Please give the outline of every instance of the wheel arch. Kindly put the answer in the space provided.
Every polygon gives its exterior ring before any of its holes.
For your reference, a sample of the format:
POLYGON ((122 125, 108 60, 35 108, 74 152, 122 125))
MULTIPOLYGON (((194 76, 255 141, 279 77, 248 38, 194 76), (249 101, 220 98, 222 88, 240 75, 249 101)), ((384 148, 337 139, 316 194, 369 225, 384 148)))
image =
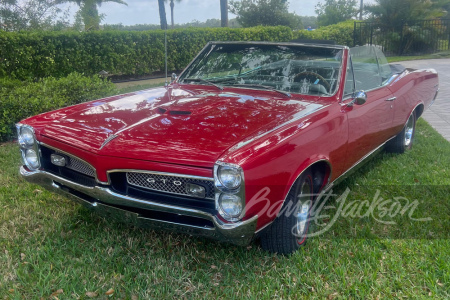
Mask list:
POLYGON ((415 113, 416 120, 422 115, 425 107, 423 102, 421 101, 414 106, 413 107, 406 116, 405 120, 404 118, 403 126, 405 126, 408 119, 411 115, 411 114, 415 113), (417 114, 420 113, 420 115, 417 114))
POLYGON ((328 184, 331 178, 332 172, 332 166, 329 160, 325 158, 321 158, 309 163, 304 163, 299 167, 297 171, 292 177, 288 184, 288 187, 284 194, 284 198, 283 203, 280 207, 281 208, 284 204, 290 191, 291 191, 295 184, 302 174, 307 170, 311 170, 313 176, 314 192, 315 194, 320 192, 320 190, 328 184))
POLYGON ((331 176, 333 170, 330 161, 326 158, 321 158, 311 162, 305 162, 299 167, 297 172, 293 175, 291 179, 287 185, 290 188, 287 188, 283 196, 283 200, 276 213, 276 217, 266 224, 259 229, 258 229, 256 233, 260 233, 271 224, 275 221, 279 214, 287 199, 290 192, 299 178, 308 170, 311 169, 313 175, 314 193, 316 194, 324 187, 330 182, 331 176), (319 179, 322 178, 322 180, 319 179))
POLYGON ((287 185, 290 188, 287 188, 283 196, 284 197, 282 202, 279 206, 274 218, 269 222, 257 230, 257 234, 261 232, 266 228, 272 224, 278 216, 287 199, 290 192, 301 175, 304 174, 307 170, 311 169, 313 175, 314 193, 316 194, 324 187, 329 183, 331 178, 332 172, 332 166, 330 162, 327 158, 321 158, 311 162, 306 162, 302 163, 295 174, 291 178, 287 185))
POLYGON ((414 109, 416 118, 416 120, 421 117, 424 111, 425 106, 424 105, 423 103, 419 103, 414 109))

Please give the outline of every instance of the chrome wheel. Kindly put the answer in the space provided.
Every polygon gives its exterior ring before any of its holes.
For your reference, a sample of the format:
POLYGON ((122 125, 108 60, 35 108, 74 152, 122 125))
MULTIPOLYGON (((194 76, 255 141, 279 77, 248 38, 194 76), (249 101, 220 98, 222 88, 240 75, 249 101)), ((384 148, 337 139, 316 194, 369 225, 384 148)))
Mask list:
POLYGON ((298 204, 298 208, 296 214, 296 232, 295 234, 297 238, 297 243, 301 244, 305 241, 309 223, 309 215, 310 209, 312 205, 312 183, 311 178, 307 177, 300 187, 300 191, 297 195, 299 201, 298 204))
POLYGON ((412 113, 405 126, 405 131, 404 144, 405 148, 409 148, 411 145, 413 137, 414 129, 414 116, 412 113))
POLYGON ((415 132, 416 118, 416 114, 414 110, 409 117, 401 132, 397 134, 394 138, 389 141, 386 146, 386 151, 394 153, 397 153, 401 154, 408 150, 412 149, 414 141, 415 132))
POLYGON ((287 198, 278 215, 271 225, 266 228, 261 234, 261 245, 263 249, 273 253, 284 254, 290 254, 296 251, 305 245, 307 241, 307 234, 309 230, 310 222, 310 216, 314 198, 313 179, 313 175, 310 169, 306 169, 294 183, 287 196, 287 198))

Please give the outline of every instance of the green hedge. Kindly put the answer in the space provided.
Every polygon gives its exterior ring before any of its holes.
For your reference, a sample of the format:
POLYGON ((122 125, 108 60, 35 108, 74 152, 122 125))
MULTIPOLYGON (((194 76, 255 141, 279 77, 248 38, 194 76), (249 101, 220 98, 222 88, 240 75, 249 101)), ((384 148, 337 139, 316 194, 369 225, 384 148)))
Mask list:
MULTIPOLYGON (((63 77, 73 72, 82 73, 92 75, 106 69, 110 74, 143 75, 164 70, 164 31, 158 30, 140 32, 128 31, 66 32, 0 32, 0 77, 7 77, 24 80, 49 77, 63 77)), ((283 42, 295 39, 328 39, 335 40, 338 44, 351 45, 353 40, 353 20, 338 24, 324 27, 311 31, 302 30, 294 32, 287 27, 259 27, 230 29, 232 28, 200 28, 178 29, 168 31, 169 70, 182 70, 204 46, 208 41, 278 41, 283 42)))
MULTIPOLYGON (((156 30, 141 32, 108 31, 88 32, 26 32, 22 33, 0 32, 0 77, 8 77, 22 80, 49 77, 63 77, 73 72, 77 72, 91 75, 105 70, 112 74, 132 74, 137 75, 150 74, 155 71, 164 70, 164 31, 156 30)), ((169 70, 182 70, 209 41, 288 41, 292 39, 292 31, 287 27, 258 27, 241 29, 219 28, 199 28, 168 30, 169 70)))
MULTIPOLYGON (((105 31, 83 33, 71 32, 38 32, 20 33, 0 32, 0 106, 0 141, 5 141, 15 134, 14 124, 24 118, 58 108, 118 93, 113 84, 96 76, 87 77, 79 73, 92 75, 104 70, 116 74, 148 74, 164 68, 164 31, 140 32, 105 31), (34 82, 29 82, 38 78, 45 78, 34 82)), ((289 41, 293 39, 326 39, 335 40, 338 44, 351 45, 353 40, 353 20, 338 24, 324 27, 313 31, 304 30, 295 32, 286 27, 258 27, 242 29, 216 28, 197 28, 172 30, 168 31, 169 69, 179 70, 184 68, 208 41, 227 41, 231 40, 246 41, 289 41)))
POLYGON ((0 80, 0 141, 6 141, 15 135, 15 123, 25 118, 41 113, 67 106, 116 94, 117 92, 114 85, 110 82, 102 79, 97 76, 87 77, 77 73, 73 73, 64 78, 58 79, 50 77, 37 82, 30 83, 3 79, 0 80))
POLYGON ((345 45, 351 47, 353 46, 354 20, 349 20, 338 24, 321 27, 313 31, 309 31, 305 30, 294 32, 294 39, 311 39, 332 40, 336 41, 337 44, 341 45, 345 45))

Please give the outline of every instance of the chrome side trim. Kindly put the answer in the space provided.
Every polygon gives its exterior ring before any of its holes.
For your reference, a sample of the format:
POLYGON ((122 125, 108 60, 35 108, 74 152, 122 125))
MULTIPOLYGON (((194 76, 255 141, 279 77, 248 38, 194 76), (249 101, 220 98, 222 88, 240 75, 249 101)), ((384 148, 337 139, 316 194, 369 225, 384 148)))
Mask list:
MULTIPOLYGON (((297 176, 289 190, 283 202, 283 206, 287 198, 287 196, 293 187, 293 186, 298 179, 304 172, 306 170, 316 163, 322 161, 327 162, 330 168, 330 175, 328 179, 328 184, 323 188, 323 192, 327 192, 334 186, 340 183, 344 179, 346 178, 354 172, 359 168, 372 157, 379 153, 382 150, 386 143, 395 138, 395 136, 390 138, 382 144, 372 151, 367 154, 346 171, 332 182, 329 184, 329 180, 331 177, 332 171, 332 167, 330 163, 326 159, 319 160, 309 165, 297 176)), ((269 226, 275 219, 273 221, 265 225, 259 229, 256 233, 260 233, 263 229, 269 226)))
POLYGON ((436 91, 436 92, 434 97, 428 106, 427 109, 431 107, 434 103, 439 93, 440 89, 439 87, 436 91))
MULTIPOLYGON (((404 128, 406 125, 407 121, 413 112, 415 112, 416 109, 421 105, 423 105, 424 109, 425 112, 425 108, 426 108, 424 104, 424 103, 421 102, 419 103, 415 106, 414 107, 410 112, 408 115, 408 116, 404 122, 404 128)), ((417 119, 416 117, 416 121, 417 123, 417 119)), ((399 134, 401 132, 400 130, 399 134)), ((403 131, 403 128, 402 129, 403 131)))
MULTIPOLYGON (((387 140, 379 146, 367 154, 353 165, 347 170, 326 187, 324 189, 325 192, 332 188, 335 185, 339 184, 340 182, 362 166, 361 163, 374 156, 379 152, 380 152, 385 145, 391 140, 395 138, 401 131, 395 135, 387 140)), ((414 108, 408 116, 408 119, 412 113, 416 110, 418 106, 423 105, 423 103, 418 103, 414 108)))
POLYGON ((283 123, 279 125, 274 128, 267 131, 251 138, 245 139, 241 141, 231 148, 230 148, 229 152, 235 151, 254 141, 259 139, 283 127, 299 120, 309 115, 326 108, 331 105, 310 104, 308 105, 307 105, 305 109, 293 115, 292 119, 283 123))
POLYGON ((386 143, 387 143, 394 138, 396 137, 394 136, 393 136, 373 150, 367 154, 359 160, 342 174, 332 182, 327 185, 323 190, 325 192, 332 188, 333 186, 338 184, 344 179, 354 172, 363 165, 362 163, 379 153, 382 150, 386 143))
POLYGON ((395 96, 390 98, 389 98, 384 101, 393 101, 397 99, 395 96))
POLYGON ((118 194, 107 188, 97 186, 93 187, 88 187, 80 185, 63 178, 44 171, 28 171, 22 165, 20 172, 24 179, 34 184, 38 184, 51 191, 56 192, 77 202, 108 217, 117 214, 119 221, 135 224, 135 225, 159 229, 172 230, 206 237, 238 245, 247 245, 253 238, 256 228, 258 216, 254 216, 247 220, 234 223, 225 223, 215 215, 199 210, 187 208, 134 198, 118 194), (211 221, 214 227, 200 227, 187 224, 163 221, 143 217, 136 213, 121 209, 115 206, 132 207, 147 210, 164 212, 186 216, 199 218, 211 221), (71 189, 88 196, 97 201, 91 202, 86 200, 70 192, 71 189))
POLYGON ((118 136, 114 134, 110 134, 112 135, 108 136, 106 140, 104 141, 99 149, 100 150, 101 150, 111 141, 118 137, 118 136))

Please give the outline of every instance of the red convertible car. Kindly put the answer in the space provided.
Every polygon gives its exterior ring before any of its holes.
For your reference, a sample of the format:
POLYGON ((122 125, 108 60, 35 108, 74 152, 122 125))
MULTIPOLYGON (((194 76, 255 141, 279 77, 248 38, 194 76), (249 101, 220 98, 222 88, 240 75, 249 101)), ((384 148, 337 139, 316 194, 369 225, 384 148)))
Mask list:
POLYGON ((253 238, 260 238, 263 249, 288 255, 306 243, 310 211, 317 194, 330 188, 362 162, 381 149, 402 153, 412 147, 416 121, 433 102, 438 92, 438 74, 433 70, 412 70, 389 64, 380 49, 374 46, 348 47, 343 46, 291 43, 237 42, 210 42, 182 73, 167 86, 107 98, 60 109, 29 118, 17 124, 18 136, 23 162, 20 172, 26 180, 67 196, 108 218, 113 218, 139 225, 203 236, 240 245, 248 244, 253 238))

